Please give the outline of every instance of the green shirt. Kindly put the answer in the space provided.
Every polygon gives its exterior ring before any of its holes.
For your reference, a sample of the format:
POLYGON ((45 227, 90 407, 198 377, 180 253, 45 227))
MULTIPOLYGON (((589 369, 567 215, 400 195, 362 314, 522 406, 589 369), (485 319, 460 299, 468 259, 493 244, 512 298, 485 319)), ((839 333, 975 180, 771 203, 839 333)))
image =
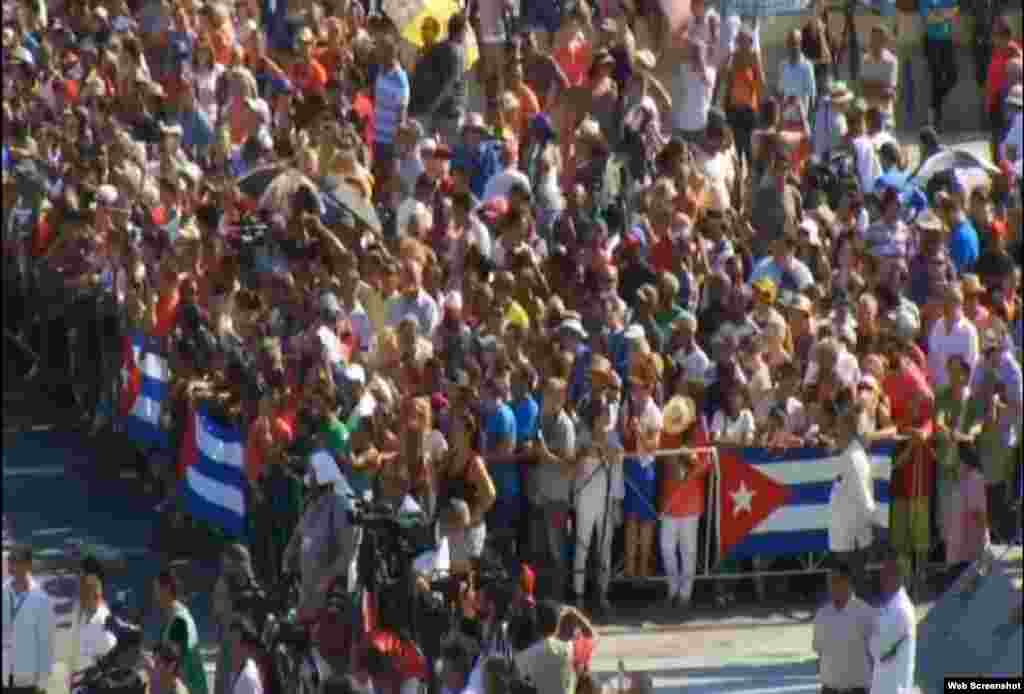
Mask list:
POLYGON ((163 640, 177 644, 182 655, 180 671, 180 677, 187 687, 190 694, 208 694, 207 680, 199 646, 198 632, 193 619, 189 611, 184 605, 177 603, 174 609, 174 613, 164 629, 163 640))
MULTIPOLYGON (((956 397, 951 386, 947 386, 938 392, 935 399, 935 412, 937 420, 944 412, 945 425, 952 431, 968 432, 977 424, 983 421, 985 414, 984 404, 977 398, 969 396, 966 400, 956 397)), ((959 479, 960 447, 953 442, 950 436, 943 434, 936 434, 936 451, 944 479, 953 480, 959 479)))

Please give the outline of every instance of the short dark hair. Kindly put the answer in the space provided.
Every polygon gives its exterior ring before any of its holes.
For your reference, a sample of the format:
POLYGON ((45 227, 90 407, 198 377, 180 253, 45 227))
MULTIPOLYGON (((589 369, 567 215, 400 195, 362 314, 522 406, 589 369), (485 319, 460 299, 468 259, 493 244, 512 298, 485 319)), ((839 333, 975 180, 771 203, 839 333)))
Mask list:
POLYGON ((324 683, 324 694, 358 694, 363 690, 351 675, 346 675, 334 674, 324 683))
POLYGON ((479 645, 468 635, 456 632, 442 647, 442 653, 445 663, 450 664, 452 668, 467 676, 471 673, 480 650, 479 645))
POLYGON ((547 636, 557 632, 561 614, 561 607, 557 602, 550 600, 544 600, 537 604, 537 628, 541 634, 547 636))
POLYGON ((102 583, 105 577, 105 572, 99 560, 92 556, 87 556, 82 561, 80 565, 80 571, 81 575, 86 576, 91 575, 96 576, 102 583))
POLYGON ((465 35, 467 24, 466 15, 461 12, 456 12, 448 19, 447 31, 449 39, 460 39, 465 35))
POLYGON ((157 584, 166 590, 175 598, 179 596, 181 592, 180 580, 169 568, 165 568, 158 573, 157 584))

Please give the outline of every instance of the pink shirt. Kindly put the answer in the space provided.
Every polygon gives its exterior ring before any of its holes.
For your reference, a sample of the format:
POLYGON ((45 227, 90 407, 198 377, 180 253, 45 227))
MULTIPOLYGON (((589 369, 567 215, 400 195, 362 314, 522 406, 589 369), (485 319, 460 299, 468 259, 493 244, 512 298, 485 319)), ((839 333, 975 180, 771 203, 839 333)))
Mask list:
POLYGON ((987 523, 979 524, 971 514, 979 511, 986 515, 986 498, 985 481, 981 472, 969 466, 961 466, 961 475, 959 483, 952 490, 953 497, 950 506, 950 517, 946 525, 946 561, 949 566, 964 562, 973 562, 981 557, 990 540, 987 523))

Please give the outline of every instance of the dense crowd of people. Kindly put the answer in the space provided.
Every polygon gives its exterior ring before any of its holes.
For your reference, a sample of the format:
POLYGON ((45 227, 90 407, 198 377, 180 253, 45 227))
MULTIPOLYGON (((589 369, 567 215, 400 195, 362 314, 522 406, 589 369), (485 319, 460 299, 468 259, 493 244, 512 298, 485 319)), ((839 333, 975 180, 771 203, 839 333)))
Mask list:
MULTIPOLYGON (((539 597, 607 605, 619 527, 625 578, 667 575, 671 605, 690 604, 697 567, 699 527, 708 520, 709 447, 826 448, 848 454, 853 472, 872 441, 900 441, 891 487, 890 540, 902 554, 921 560, 941 541, 950 567, 975 560, 990 539, 1019 542, 1021 379, 1021 49, 1010 20, 997 15, 984 87, 995 163, 950 169, 943 185, 914 191, 910 148, 894 136, 901 75, 892 33, 880 19, 849 82, 837 80, 841 44, 819 12, 789 37, 775 84, 768 78, 757 20, 719 13, 697 0, 681 26, 640 3, 525 3, 520 12, 495 0, 479 0, 442 22, 430 17, 414 47, 378 8, 351 2, 138 0, 80 3, 27 0, 3 4, 3 153, 5 337, 21 351, 29 378, 86 413, 88 427, 119 417, 127 339, 136 334, 168 361, 170 382, 159 425, 176 442, 195 408, 244 432, 249 541, 256 573, 270 580, 292 564, 303 570, 303 601, 315 607, 338 578, 353 580, 355 533, 335 527, 352 504, 331 489, 420 508, 449 540, 452 567, 466 570, 491 546, 529 562, 539 597), (304 472, 311 453, 327 450, 337 470, 304 472)), ((918 164, 941 154, 942 109, 955 74, 956 9, 950 3, 921 1, 933 88, 929 126, 920 132, 918 164)), ((834 516, 831 547, 859 572, 871 534, 872 489, 847 485, 857 523, 834 516)), ((179 470, 160 451, 146 450, 171 487, 179 470)), ((561 612, 544 602, 544 635, 558 634, 561 612)), ((544 663, 564 652, 554 639, 529 658, 544 663)), ((575 631, 590 630, 579 611, 575 631)))

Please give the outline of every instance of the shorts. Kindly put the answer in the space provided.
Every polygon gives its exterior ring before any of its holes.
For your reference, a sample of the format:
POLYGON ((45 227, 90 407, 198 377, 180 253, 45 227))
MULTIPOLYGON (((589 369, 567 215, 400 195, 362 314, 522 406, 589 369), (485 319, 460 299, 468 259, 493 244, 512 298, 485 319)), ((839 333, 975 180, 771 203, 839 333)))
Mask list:
POLYGON ((648 459, 646 464, 642 463, 643 458, 631 457, 626 457, 624 461, 625 493, 623 508, 627 519, 633 518, 642 522, 653 522, 657 520, 656 500, 656 466, 652 460, 648 459))

